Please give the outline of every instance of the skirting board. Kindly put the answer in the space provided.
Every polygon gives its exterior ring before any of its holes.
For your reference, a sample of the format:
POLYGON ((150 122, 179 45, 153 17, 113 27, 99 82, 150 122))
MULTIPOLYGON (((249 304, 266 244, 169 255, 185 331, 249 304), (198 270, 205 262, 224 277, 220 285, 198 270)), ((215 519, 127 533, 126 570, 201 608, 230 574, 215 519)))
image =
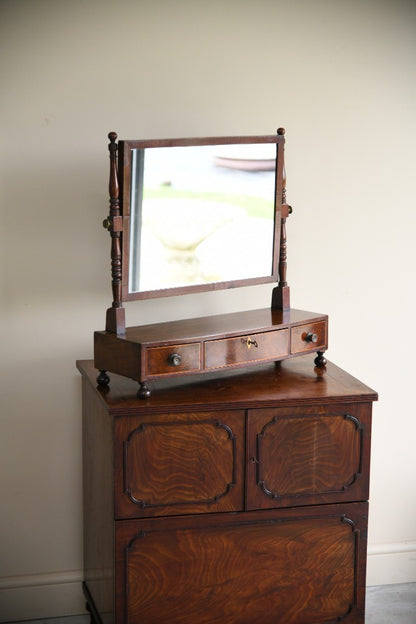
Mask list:
MULTIPOLYGON (((85 614, 85 601, 82 591, 83 572, 79 570, 59 573, 0 578, 0 622, 10 622, 28 619, 47 618, 85 614)), ((407 583, 416 583, 416 541, 410 542, 368 546, 367 581, 367 586, 407 583)))
POLYGON ((386 585, 391 584, 412 583, 416 582, 416 541, 406 541, 408 542, 377 545, 368 545, 367 570, 367 586, 386 585))
POLYGON ((56 573, 0 578, 0 622, 11 622, 21 620, 56 617, 86 613, 85 608, 85 601, 82 590, 83 571, 80 570, 56 573))

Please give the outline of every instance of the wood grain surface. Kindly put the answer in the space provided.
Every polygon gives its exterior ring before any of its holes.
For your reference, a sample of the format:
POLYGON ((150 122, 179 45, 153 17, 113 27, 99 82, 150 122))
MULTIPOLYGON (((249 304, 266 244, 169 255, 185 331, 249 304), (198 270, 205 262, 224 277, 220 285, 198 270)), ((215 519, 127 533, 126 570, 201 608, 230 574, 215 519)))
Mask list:
POLYGON ((211 522, 200 521, 199 526, 185 518, 159 523, 124 523, 117 531, 117 560, 120 571, 124 576, 124 588, 117 597, 121 617, 127 610, 129 623, 208 624, 314 624, 337 621, 341 618, 347 622, 359 621, 357 599, 357 571, 360 558, 360 529, 365 521, 365 505, 356 509, 351 505, 344 508, 345 515, 326 507, 298 512, 296 516, 292 512, 257 515, 236 515, 231 522, 224 520, 224 514, 211 517, 211 522))

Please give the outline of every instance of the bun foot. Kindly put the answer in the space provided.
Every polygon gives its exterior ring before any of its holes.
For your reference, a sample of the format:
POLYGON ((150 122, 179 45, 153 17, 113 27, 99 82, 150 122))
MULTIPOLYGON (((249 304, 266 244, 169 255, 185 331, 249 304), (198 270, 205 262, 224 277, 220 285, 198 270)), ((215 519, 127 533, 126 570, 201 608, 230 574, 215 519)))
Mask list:
POLYGON ((150 389, 146 383, 142 382, 143 383, 140 383, 139 389, 137 393, 138 398, 142 399, 146 399, 150 397, 151 393, 150 389))
POLYGON ((324 356, 324 352, 319 351, 317 352, 317 356, 314 361, 314 362, 317 367, 325 367, 327 363, 327 361, 325 357, 324 356))
POLYGON ((106 371, 102 371, 102 369, 99 373, 99 374, 96 379, 98 385, 101 386, 108 386, 110 382, 110 378, 107 373, 106 371))

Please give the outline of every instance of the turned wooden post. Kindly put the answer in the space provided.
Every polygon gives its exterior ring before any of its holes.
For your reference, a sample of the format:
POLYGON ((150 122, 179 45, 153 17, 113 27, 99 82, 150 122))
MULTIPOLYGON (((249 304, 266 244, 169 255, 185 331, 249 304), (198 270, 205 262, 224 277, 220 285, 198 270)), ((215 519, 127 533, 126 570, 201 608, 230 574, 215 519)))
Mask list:
MULTIPOLYGON (((283 162, 282 173, 282 196, 281 194, 282 206, 280 236, 279 272, 279 279, 278 286, 273 289, 271 308, 286 311, 290 309, 290 289, 287 282, 287 249, 286 220, 287 216, 292 212, 292 208, 286 204, 286 173, 284 161, 284 154, 282 149, 282 158, 283 162)), ((284 128, 279 128, 277 133, 282 136, 286 133, 284 128)))
POLYGON ((103 222, 103 226, 110 231, 111 239, 111 264, 112 286, 113 300, 112 307, 107 310, 106 319, 106 331, 118 334, 125 334, 125 311, 122 305, 122 251, 121 247, 122 225, 122 217, 120 212, 119 189, 117 166, 117 155, 118 147, 116 141, 118 135, 114 132, 110 132, 108 136, 110 142, 108 147, 110 160, 109 190, 110 204, 109 217, 103 222))

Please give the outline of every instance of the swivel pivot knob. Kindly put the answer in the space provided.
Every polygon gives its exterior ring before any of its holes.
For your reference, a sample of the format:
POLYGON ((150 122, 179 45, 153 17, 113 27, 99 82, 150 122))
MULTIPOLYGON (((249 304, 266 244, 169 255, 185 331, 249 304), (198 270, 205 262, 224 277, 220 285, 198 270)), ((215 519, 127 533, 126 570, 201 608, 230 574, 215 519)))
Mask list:
POLYGON ((103 226, 105 230, 111 231, 113 223, 111 217, 107 217, 103 222, 103 226))

